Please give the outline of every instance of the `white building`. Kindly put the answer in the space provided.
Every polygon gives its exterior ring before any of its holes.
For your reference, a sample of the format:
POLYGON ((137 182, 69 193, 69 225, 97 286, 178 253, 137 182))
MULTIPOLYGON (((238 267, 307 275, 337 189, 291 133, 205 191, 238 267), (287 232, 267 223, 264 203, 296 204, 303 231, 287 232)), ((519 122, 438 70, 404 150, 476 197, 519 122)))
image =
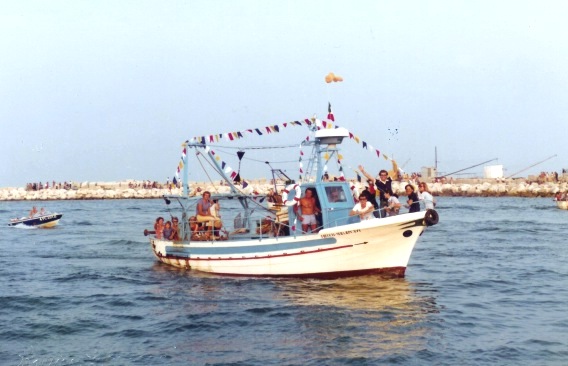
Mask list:
POLYGON ((484 178, 491 179, 503 178, 504 176, 503 169, 503 165, 493 165, 491 166, 485 166, 484 169, 484 178))

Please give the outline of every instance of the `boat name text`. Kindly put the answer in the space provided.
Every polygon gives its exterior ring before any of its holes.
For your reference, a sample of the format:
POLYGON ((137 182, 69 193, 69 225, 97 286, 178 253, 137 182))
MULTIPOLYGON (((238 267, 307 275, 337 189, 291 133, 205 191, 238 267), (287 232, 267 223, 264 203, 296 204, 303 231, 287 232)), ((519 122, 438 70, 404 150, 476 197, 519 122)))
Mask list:
POLYGON ((360 228, 356 230, 350 230, 338 232, 327 234, 321 234, 321 237, 324 238, 339 236, 352 234, 361 232, 360 228))
POLYGON ((55 218, 57 216, 54 214, 52 215, 40 217, 40 221, 44 221, 55 218))

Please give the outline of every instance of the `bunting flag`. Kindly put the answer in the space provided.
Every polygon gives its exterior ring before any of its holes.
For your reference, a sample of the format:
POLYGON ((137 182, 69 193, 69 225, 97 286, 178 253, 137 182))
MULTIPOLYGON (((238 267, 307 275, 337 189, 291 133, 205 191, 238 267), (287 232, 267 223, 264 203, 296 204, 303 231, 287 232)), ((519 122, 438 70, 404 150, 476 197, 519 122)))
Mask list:
MULTIPOLYGON (((186 140, 186 143, 193 142, 197 142, 207 146, 207 143, 218 142, 223 140, 228 141, 234 141, 246 137, 246 134, 256 134, 260 136, 275 133, 279 133, 285 128, 304 125, 311 126, 315 124, 317 129, 328 129, 339 128, 340 126, 334 124, 335 120, 330 101, 328 104, 328 109, 327 120, 320 121, 315 117, 283 123, 279 125, 272 125, 255 128, 251 128, 240 131, 234 131, 202 136, 195 136, 190 140, 186 140)), ((348 137, 367 150, 374 150, 378 158, 381 155, 379 150, 375 149, 369 144, 348 130, 348 137)), ((187 151, 184 143, 181 161, 185 161, 187 151)), ((183 167, 183 164, 178 164, 178 168, 175 175, 179 178, 179 173, 183 167)), ((221 168, 225 170, 226 163, 223 160, 221 168)), ((300 148, 300 156, 305 155, 300 148)), ((220 162, 220 157, 216 156, 215 159, 220 162)), ((233 170, 229 167, 227 174, 233 170)), ((382 155, 387 160, 389 160, 388 156, 382 155)), ((300 173, 303 173, 303 169, 300 166, 300 173)), ((310 141, 309 135, 305 141, 310 141)))
MULTIPOLYGON (((240 177, 240 174, 232 169, 226 162, 222 160, 220 156, 213 150, 208 146, 203 147, 210 155, 214 157, 216 161, 220 161, 220 166, 222 171, 227 175, 236 183, 240 183, 244 189, 250 184, 247 181, 240 177)), ((239 156, 239 160, 244 156, 244 152, 240 151, 237 155, 239 156)))

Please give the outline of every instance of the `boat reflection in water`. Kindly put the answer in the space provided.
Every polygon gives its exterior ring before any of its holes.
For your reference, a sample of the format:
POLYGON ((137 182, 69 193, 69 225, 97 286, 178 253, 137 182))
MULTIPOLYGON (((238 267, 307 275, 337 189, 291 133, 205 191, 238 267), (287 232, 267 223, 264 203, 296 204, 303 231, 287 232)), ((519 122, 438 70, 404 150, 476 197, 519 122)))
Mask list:
POLYGON ((429 314, 439 312, 430 288, 425 284, 412 283, 403 278, 393 279, 383 279, 376 276, 365 276, 326 281, 309 281, 280 283, 283 290, 281 296, 290 300, 293 305, 306 307, 305 311, 298 312, 298 322, 306 340, 305 348, 319 344, 345 344, 345 348, 333 350, 334 353, 341 353, 341 357, 352 359, 359 357, 366 359, 380 357, 399 352, 406 354, 427 348, 426 342, 432 342, 429 314))
POLYGON ((261 279, 254 277, 228 277, 181 269, 155 262, 152 268, 157 280, 152 291, 154 296, 163 300, 155 302, 156 314, 163 314, 159 321, 167 331, 165 337, 175 334, 176 351, 188 364, 202 362, 205 353, 211 363, 230 364, 237 358, 261 354, 282 357, 282 364, 326 365, 331 364, 384 364, 386 359, 423 352, 437 342, 444 343, 436 314, 439 310, 435 302, 436 292, 428 283, 411 282, 403 278, 390 279, 374 275, 328 280, 300 279, 261 279), (181 330, 187 330, 187 336, 176 332, 181 330))

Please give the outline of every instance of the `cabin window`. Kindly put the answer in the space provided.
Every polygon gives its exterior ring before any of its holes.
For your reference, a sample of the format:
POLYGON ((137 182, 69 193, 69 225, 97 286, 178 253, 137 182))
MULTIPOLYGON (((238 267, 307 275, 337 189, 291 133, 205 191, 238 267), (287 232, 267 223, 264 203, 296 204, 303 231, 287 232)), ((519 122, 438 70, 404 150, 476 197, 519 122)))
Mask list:
POLYGON ((327 196, 328 202, 332 203, 339 202, 345 202, 347 201, 346 196, 342 187, 325 187, 326 194, 327 196))

